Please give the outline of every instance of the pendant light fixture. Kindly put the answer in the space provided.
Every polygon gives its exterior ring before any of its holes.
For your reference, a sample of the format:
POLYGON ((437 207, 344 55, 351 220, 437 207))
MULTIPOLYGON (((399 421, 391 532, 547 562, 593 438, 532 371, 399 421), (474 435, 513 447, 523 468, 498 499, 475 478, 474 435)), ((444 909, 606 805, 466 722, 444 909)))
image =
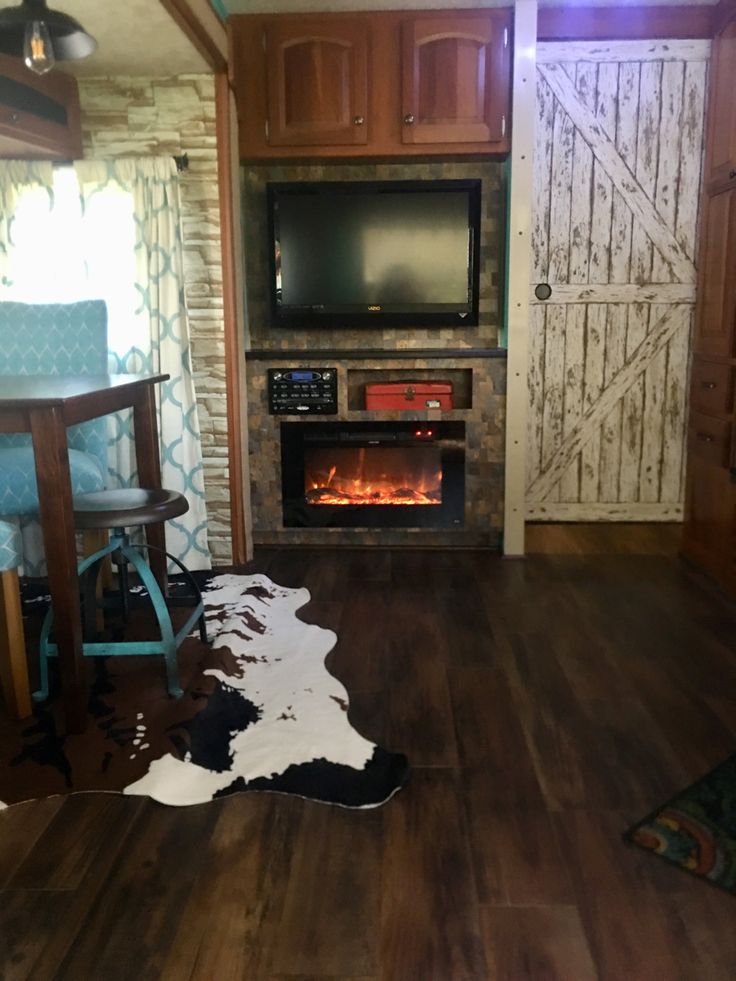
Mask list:
POLYGON ((87 34, 78 22, 64 13, 47 8, 46 0, 24 0, 20 5, 0 9, 0 53, 23 58, 28 68, 41 76, 49 71, 57 61, 82 59, 93 53, 98 43, 87 34))

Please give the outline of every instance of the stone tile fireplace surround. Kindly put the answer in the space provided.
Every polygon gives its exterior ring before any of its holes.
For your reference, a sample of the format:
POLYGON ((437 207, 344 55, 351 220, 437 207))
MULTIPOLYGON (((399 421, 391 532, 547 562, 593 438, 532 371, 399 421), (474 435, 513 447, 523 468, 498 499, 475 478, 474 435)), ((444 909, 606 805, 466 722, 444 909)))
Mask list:
POLYGON ((247 378, 253 532, 254 544, 367 545, 497 548, 502 528, 506 370, 505 351, 498 349, 500 295, 503 249, 503 165, 496 162, 414 163, 366 164, 255 165, 243 168, 248 331, 247 378), (482 178, 480 298, 480 325, 471 328, 335 329, 278 329, 268 326, 265 184, 270 181, 323 180, 433 179, 482 178), (311 421, 364 422, 457 420, 465 423, 465 519, 463 528, 306 528, 284 527, 281 488, 281 421, 311 421), (310 367, 334 367, 338 378, 338 414, 301 417, 268 414, 267 369, 310 367), (363 407, 365 383, 403 380, 452 380, 456 405, 452 410, 368 411, 363 407))

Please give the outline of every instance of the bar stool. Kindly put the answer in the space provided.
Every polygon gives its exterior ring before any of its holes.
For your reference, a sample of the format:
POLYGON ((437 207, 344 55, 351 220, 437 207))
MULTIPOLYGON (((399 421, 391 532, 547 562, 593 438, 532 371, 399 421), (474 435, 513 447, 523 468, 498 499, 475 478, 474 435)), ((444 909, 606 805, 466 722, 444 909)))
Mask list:
MULTIPOLYGON (((127 529, 166 521, 184 514, 189 508, 186 498, 180 493, 163 489, 153 490, 129 488, 96 492, 73 497, 75 527, 80 530, 110 529, 109 543, 82 561, 77 569, 84 589, 84 656, 163 655, 166 667, 168 693, 175 698, 181 694, 176 651, 198 621, 201 641, 207 643, 203 599, 194 578, 179 559, 167 552, 165 556, 181 570, 191 589, 192 596, 166 600, 142 552, 155 550, 150 545, 132 545, 127 529), (148 594, 158 624, 160 639, 149 641, 100 641, 95 639, 96 583, 103 561, 109 554, 117 567, 121 606, 124 619, 128 619, 130 599, 127 564, 131 564, 148 594), (168 607, 190 605, 192 609, 183 625, 175 633, 168 607)), ((40 688, 33 695, 35 702, 48 698, 48 658, 57 655, 57 645, 50 640, 54 612, 49 608, 42 628, 40 640, 40 688)))

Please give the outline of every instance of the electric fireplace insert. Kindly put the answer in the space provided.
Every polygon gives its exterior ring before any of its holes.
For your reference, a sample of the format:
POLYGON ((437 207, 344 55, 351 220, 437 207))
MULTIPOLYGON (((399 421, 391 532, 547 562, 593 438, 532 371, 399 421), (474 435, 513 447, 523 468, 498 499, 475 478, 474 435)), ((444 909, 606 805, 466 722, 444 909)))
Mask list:
POLYGON ((282 422, 281 428, 283 518, 285 527, 462 527, 464 522, 465 423, 461 421, 402 422, 282 422))

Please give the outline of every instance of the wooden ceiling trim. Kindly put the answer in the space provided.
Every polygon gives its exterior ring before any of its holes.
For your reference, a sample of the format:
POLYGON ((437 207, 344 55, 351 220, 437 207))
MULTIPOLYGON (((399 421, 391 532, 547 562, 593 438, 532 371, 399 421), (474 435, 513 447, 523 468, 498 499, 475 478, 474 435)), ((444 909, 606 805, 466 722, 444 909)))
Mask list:
POLYGON ((215 73, 227 70, 228 60, 228 46, 226 29, 213 9, 208 0, 158 0, 179 27, 209 64, 215 73))
POLYGON ((714 8, 710 6, 691 6, 591 7, 543 7, 538 10, 538 41, 579 40, 618 40, 674 38, 679 39, 712 38, 714 31, 714 8))

